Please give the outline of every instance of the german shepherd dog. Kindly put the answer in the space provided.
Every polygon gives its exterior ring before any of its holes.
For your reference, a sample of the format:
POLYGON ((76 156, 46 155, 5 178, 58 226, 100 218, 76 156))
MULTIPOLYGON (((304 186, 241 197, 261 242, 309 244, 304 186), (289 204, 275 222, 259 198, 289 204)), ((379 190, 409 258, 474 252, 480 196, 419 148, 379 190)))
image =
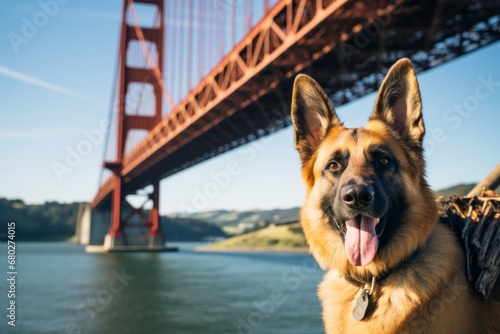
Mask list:
POLYGON ((498 283, 486 304, 469 286, 465 274, 465 256, 456 238, 447 226, 439 223, 435 198, 426 181, 422 142, 425 131, 421 110, 422 106, 418 83, 411 60, 401 59, 390 70, 380 87, 373 113, 366 126, 359 128, 346 128, 339 120, 326 94, 314 80, 305 75, 298 75, 294 84, 292 103, 292 117, 295 133, 295 147, 299 151, 302 168, 302 177, 307 189, 306 200, 301 212, 301 223, 311 252, 322 268, 329 269, 318 289, 323 308, 323 320, 327 333, 500 333, 500 291, 498 283))

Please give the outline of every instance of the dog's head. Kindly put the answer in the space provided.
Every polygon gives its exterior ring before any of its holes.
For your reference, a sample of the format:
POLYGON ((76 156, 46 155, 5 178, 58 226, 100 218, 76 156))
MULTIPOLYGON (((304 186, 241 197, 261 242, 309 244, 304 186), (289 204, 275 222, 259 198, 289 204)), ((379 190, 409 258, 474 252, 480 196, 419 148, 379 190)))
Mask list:
POLYGON ((425 131, 421 112, 422 106, 417 79, 411 62, 407 59, 402 59, 393 66, 382 83, 371 118, 366 126, 353 129, 346 128, 339 120, 327 96, 316 82, 306 75, 298 75, 294 85, 292 105, 292 116, 295 132, 295 147, 299 152, 302 165, 302 176, 307 188, 306 202, 302 210, 302 224, 313 255, 323 268, 334 268, 363 276, 376 275, 389 270, 410 255, 425 242, 436 219, 434 199, 425 180, 422 142, 425 131))

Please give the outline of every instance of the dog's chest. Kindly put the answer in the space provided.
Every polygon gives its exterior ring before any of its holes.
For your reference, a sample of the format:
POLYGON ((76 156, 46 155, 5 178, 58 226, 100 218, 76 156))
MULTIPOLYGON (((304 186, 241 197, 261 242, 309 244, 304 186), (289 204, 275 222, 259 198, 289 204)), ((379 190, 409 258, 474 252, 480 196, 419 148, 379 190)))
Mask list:
POLYGON ((358 305, 362 287, 362 285, 356 286, 346 281, 342 278, 334 271, 326 274, 324 279, 319 288, 319 296, 323 305, 323 317, 327 333, 396 333, 405 320, 409 312, 418 302, 415 298, 419 298, 414 292, 395 289, 388 291, 388 287, 378 286, 369 298, 369 304, 367 309, 365 318, 362 320, 356 320, 353 312, 358 305))

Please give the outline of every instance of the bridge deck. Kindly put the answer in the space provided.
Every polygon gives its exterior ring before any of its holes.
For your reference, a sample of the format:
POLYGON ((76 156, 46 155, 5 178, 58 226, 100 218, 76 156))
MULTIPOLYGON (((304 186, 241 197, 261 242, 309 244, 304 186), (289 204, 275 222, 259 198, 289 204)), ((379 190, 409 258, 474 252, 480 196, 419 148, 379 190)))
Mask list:
MULTIPOLYGON (((499 23, 500 5, 498 1, 480 1, 466 0, 457 2, 440 0, 408 1, 327 1, 286 0, 278 2, 232 51, 188 95, 169 115, 162 120, 133 151, 125 157, 122 172, 125 189, 135 190, 147 185, 154 179, 168 176, 241 145, 276 131, 290 124, 289 107, 294 76, 300 72, 313 76, 327 91, 335 106, 339 106, 376 90, 385 71, 400 57, 410 57, 419 73, 498 40, 500 33, 499 23)), ((103 185, 94 199, 92 206, 108 204, 114 184, 110 178, 103 185)))

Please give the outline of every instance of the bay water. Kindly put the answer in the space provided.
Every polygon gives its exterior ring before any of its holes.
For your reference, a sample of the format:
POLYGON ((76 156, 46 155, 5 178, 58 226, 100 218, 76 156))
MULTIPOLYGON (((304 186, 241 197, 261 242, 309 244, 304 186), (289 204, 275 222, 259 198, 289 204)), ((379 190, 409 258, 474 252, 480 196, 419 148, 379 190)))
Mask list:
POLYGON ((73 333, 120 334, 124 333, 143 334, 165 333, 180 334, 298 334, 323 333, 320 304, 316 292, 323 273, 310 255, 298 253, 225 253, 197 252, 195 248, 204 245, 200 243, 186 243, 168 244, 180 248, 179 252, 153 253, 87 254, 82 246, 65 243, 16 243, 15 327, 8 325, 9 303, 13 298, 8 298, 9 282, 6 243, 1 243, 0 264, 4 277, 0 285, 0 303, 2 311, 0 333, 73 333))

